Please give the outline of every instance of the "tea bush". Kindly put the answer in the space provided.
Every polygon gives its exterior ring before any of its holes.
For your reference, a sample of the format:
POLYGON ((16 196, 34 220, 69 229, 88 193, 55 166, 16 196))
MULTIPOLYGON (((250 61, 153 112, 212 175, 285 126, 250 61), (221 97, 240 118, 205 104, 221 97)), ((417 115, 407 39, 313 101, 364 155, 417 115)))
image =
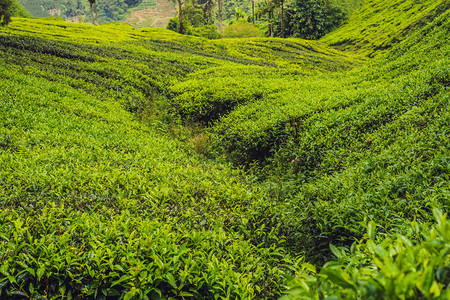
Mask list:
POLYGON ((332 45, 342 50, 346 50, 373 57, 378 55, 389 49, 400 41, 404 40, 409 34, 422 27, 448 9, 449 5, 448 1, 432 1, 428 0, 420 1, 411 0, 403 1, 389 1, 385 2, 377 0, 367 0, 361 9, 351 15, 344 26, 343 26, 325 36, 322 40, 325 44, 332 45))
POLYGON ((323 262, 331 259, 327 244, 348 245, 364 230, 361 223, 366 217, 375 220, 389 231, 420 213, 420 217, 429 222, 429 214, 420 212, 429 210, 433 206, 448 207, 448 170, 446 166, 448 143, 448 69, 448 10, 388 53, 385 57, 367 67, 353 70, 344 74, 326 74, 309 78, 299 77, 297 82, 292 80, 282 89, 274 91, 260 100, 240 106, 214 124, 211 130, 211 152, 218 156, 223 156, 237 164, 251 167, 256 164, 256 174, 269 186, 276 185, 277 195, 284 194, 285 204, 277 206, 273 213, 284 225, 280 227, 292 249, 303 250, 313 260, 323 262), (437 164, 439 171, 434 172, 437 164))
POLYGON ((318 41, 258 38, 210 40, 152 28, 137 29, 121 24, 94 26, 66 23, 57 20, 14 18, 9 27, 0 30, 0 298, 188 298, 279 298, 288 284, 291 297, 368 298, 372 297, 445 298, 448 292, 447 217, 432 208, 448 211, 450 191, 449 142, 449 8, 446 1, 426 2, 372 0, 365 3, 342 28, 318 41), (352 46, 335 49, 343 38, 351 40, 352 46), (395 26, 380 22, 384 17, 394 20, 395 26))
POLYGON ((0 180, 1 243, 0 292, 3 297, 79 297, 96 298, 118 296, 128 299, 162 296, 205 298, 222 296, 228 298, 273 297, 280 294, 283 282, 299 259, 290 255, 282 248, 283 240, 257 225, 267 204, 261 201, 261 193, 255 188, 250 188, 241 174, 224 165, 214 165, 189 154, 180 143, 161 136, 158 131, 134 121, 119 102, 98 100, 63 83, 56 83, 9 69, 2 69, 0 86, 2 118, 0 150, 1 175, 0 180))
POLYGON ((243 21, 239 21, 239 22, 234 23, 224 28, 223 31, 222 36, 225 38, 241 38, 260 37, 263 35, 259 30, 258 28, 251 24, 247 22, 243 21))
POLYGON ((328 262, 318 273, 312 265, 304 264, 302 269, 310 271, 310 275, 300 275, 292 280, 286 294, 288 294, 280 299, 317 299, 321 297, 334 297, 340 299, 353 299, 357 298, 370 299, 388 298, 393 299, 411 299, 416 298, 433 299, 448 299, 450 295, 448 287, 450 276, 449 241, 450 223, 446 215, 438 210, 434 210, 434 215, 437 221, 437 226, 432 226, 412 221, 406 234, 397 233, 391 236, 377 237, 377 226, 375 222, 370 222, 367 227, 368 231, 361 241, 354 243, 350 249, 336 247, 331 244, 331 250, 339 260, 328 262))

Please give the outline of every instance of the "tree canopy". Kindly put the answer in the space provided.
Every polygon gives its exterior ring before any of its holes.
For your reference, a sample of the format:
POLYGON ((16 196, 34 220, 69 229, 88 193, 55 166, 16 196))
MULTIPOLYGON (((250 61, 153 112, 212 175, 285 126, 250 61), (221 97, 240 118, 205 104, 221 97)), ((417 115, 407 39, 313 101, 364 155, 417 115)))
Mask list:
POLYGON ((0 25, 4 26, 8 24, 11 20, 11 11, 12 1, 10 0, 0 0, 0 25))
POLYGON ((287 35, 308 39, 317 39, 339 26, 339 25, 347 16, 341 9, 330 4, 319 0, 295 0, 287 7, 286 18, 286 25, 287 35))
POLYGON ((5 26, 11 21, 11 17, 15 16, 22 17, 31 17, 31 15, 18 1, 14 0, 0 0, 0 24, 1 26, 5 26))

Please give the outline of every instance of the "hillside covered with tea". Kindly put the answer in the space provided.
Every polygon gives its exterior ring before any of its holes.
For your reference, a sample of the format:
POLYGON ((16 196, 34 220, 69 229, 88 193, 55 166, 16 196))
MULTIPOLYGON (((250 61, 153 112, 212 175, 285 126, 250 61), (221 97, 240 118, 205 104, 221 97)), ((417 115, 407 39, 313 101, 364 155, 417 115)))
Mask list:
POLYGON ((9 25, 0 29, 0 299, 443 299, 450 299, 450 222, 447 214, 450 203, 450 1, 368 0, 339 27, 319 40, 256 38, 210 40, 157 28, 136 28, 118 23, 100 25, 76 24, 48 18, 13 18, 9 25))

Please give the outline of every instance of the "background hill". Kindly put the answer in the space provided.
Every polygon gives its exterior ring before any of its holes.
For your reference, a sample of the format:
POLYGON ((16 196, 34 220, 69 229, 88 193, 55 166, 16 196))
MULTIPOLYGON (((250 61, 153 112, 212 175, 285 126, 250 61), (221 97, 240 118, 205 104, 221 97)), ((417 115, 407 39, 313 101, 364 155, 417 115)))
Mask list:
POLYGON ((63 22, 59 20, 14 18, 9 26, 0 30, 0 252, 0 297, 142 298, 223 298, 254 299, 334 297, 344 299, 422 298, 441 299, 450 298, 450 223, 446 214, 450 203, 449 111, 450 3, 446 1, 374 0, 366 2, 342 27, 318 41, 269 38, 207 40, 157 28, 138 29, 119 23, 96 26, 63 22))
MULTIPOLYGON (((89 2, 86 0, 66 0, 46 1, 24 0, 18 1, 35 17, 46 17, 50 16, 59 17, 65 20, 81 23, 82 22, 92 22, 90 13, 89 2)), ((99 15, 99 22, 104 23, 123 21, 129 17, 131 13, 135 10, 147 9, 154 4, 156 6, 157 1, 137 0, 114 0, 110 1, 99 1, 98 11, 99 15)), ((167 5, 167 2, 162 1, 162 3, 157 11, 163 15, 170 14, 174 15, 174 10, 173 5, 167 5)), ((147 26, 153 24, 149 21, 147 26)))
MULTIPOLYGON (((170 19, 176 15, 175 5, 171 2, 167 0, 114 0, 110 1, 99 1, 99 20, 101 23, 118 22, 123 22, 138 28, 147 27, 151 26, 165 28, 169 22, 170 19)), ((89 4, 87 0, 53 0, 55 1, 18 0, 34 17, 50 17, 48 16, 60 17, 65 20, 76 22, 91 22, 89 4)), ((251 15, 252 0, 227 0, 223 2, 223 19, 226 23, 235 21, 237 15, 242 17, 251 15)), ((333 5, 342 9, 345 13, 349 15, 362 4, 362 0, 330 0, 328 5, 333 5)), ((218 23, 218 3, 213 2, 213 12, 214 22, 218 23)), ((261 10, 264 3, 261 1, 256 1, 257 10, 261 10)))

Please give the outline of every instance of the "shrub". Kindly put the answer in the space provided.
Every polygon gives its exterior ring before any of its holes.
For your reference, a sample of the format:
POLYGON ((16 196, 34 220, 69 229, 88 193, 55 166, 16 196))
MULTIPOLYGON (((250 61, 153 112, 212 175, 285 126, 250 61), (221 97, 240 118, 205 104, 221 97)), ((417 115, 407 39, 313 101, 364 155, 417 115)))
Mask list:
MULTIPOLYGON (((188 5, 183 8, 183 28, 185 28, 185 34, 194 36, 203 37, 210 39, 216 39, 220 38, 220 34, 219 34, 215 25, 210 24, 204 19, 204 15, 203 10, 192 5, 188 5)), ((175 32, 179 32, 179 20, 178 15, 170 19, 166 28, 175 32)))
POLYGON ((242 38, 259 37, 263 36, 261 32, 258 29, 258 28, 251 24, 247 22, 243 21, 239 21, 239 22, 234 23, 224 28, 223 31, 222 36, 225 38, 242 38))
POLYGON ((286 34, 292 36, 307 39, 318 39, 327 33, 338 27, 342 21, 346 19, 347 17, 340 8, 329 4, 324 7, 321 0, 296 0, 287 6, 286 11, 286 34))
POLYGON ((339 247, 331 246, 331 251, 340 260, 328 262, 318 273, 313 266, 303 264, 304 273, 291 280, 286 295, 283 299, 317 299, 321 297, 340 299, 448 299, 450 295, 450 222, 444 214, 435 208, 434 215, 438 224, 432 226, 412 221, 404 234, 397 233, 390 236, 384 236, 378 232, 376 222, 370 222, 367 227, 367 233, 361 241, 354 243, 350 249, 339 247))

